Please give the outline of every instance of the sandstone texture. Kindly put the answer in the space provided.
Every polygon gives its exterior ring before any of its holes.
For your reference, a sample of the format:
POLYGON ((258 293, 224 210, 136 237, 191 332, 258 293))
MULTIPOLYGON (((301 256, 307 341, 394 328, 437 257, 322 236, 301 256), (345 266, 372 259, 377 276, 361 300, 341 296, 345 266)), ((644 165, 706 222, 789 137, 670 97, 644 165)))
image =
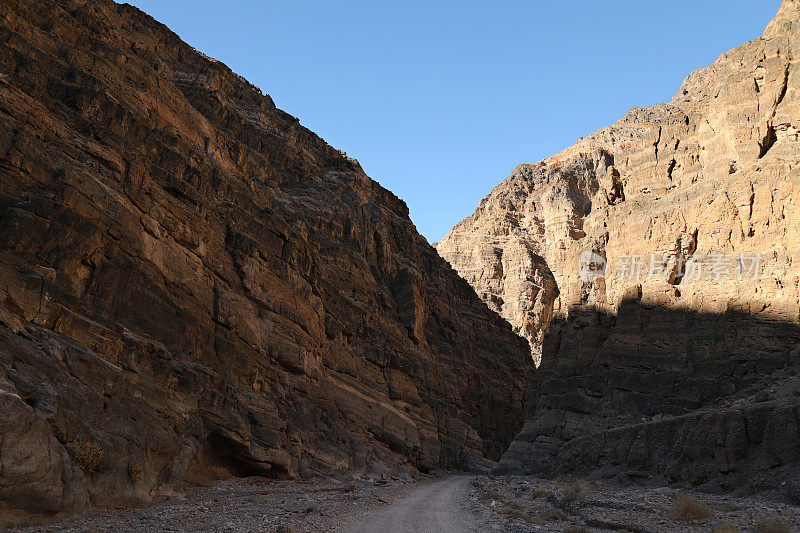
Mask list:
POLYGON ((140 502, 180 481, 255 474, 288 477, 358 470, 367 474, 402 469, 485 468, 498 458, 522 426, 523 406, 534 370, 525 341, 494 313, 415 230, 404 203, 365 175, 360 166, 275 107, 271 99, 220 63, 195 51, 162 25, 131 6, 100 0, 10 0, 0 3, 0 410, 0 525, 85 510, 92 504, 140 502))
POLYGON ((523 431, 501 461, 501 471, 553 472, 616 465, 697 483, 722 482, 732 486, 759 473, 775 481, 800 467, 799 392, 790 386, 800 369, 800 79, 800 1, 786 0, 761 37, 720 56, 714 64, 690 74, 671 102, 647 109, 635 108, 610 127, 598 131, 548 160, 519 167, 437 245, 439 253, 474 286, 479 295, 529 340, 534 358, 540 362, 523 431), (587 268, 586 256, 606 265, 603 276, 587 268))

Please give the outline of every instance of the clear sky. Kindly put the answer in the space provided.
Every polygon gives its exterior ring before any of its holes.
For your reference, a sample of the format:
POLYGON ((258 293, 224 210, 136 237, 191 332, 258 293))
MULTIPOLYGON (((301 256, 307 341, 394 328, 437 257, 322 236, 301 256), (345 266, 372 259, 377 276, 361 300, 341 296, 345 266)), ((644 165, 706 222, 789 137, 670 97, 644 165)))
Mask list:
POLYGON ((223 62, 269 94, 279 106, 336 147, 358 159, 367 173, 407 202, 418 230, 432 242, 439 240, 452 226, 473 212, 481 199, 518 164, 535 162, 570 146, 576 139, 617 120, 632 106, 645 107, 671 98, 689 72, 712 62, 723 52, 759 36, 780 5, 780 0, 599 0, 545 1, 410 0, 266 1, 244 0, 131 0, 134 4, 165 24, 195 48, 223 62))

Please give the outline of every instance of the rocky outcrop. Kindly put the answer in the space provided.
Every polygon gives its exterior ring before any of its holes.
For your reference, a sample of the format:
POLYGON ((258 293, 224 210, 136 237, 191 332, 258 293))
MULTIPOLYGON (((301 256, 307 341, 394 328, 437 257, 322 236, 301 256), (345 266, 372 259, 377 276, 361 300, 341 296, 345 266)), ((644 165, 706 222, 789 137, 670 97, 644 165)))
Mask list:
POLYGON ((132 7, 109 2, 11 0, 0 7, 0 305, 0 523, 84 510, 91 503, 141 501, 181 480, 237 475, 301 476, 350 470, 373 472, 406 468, 482 468, 498 457, 522 425, 522 407, 533 370, 525 341, 485 305, 414 229, 404 203, 366 176, 358 165, 275 107, 271 99, 221 64, 198 53, 154 20, 132 7))
POLYGON ((3 522, 10 523, 23 522, 31 515, 52 515, 67 509, 81 512, 88 508, 88 495, 84 476, 80 469, 70 458, 66 450, 53 435, 50 427, 43 417, 37 416, 33 408, 22 400, 12 383, 5 379, 0 382, 0 408, 3 415, 0 419, 0 458, 2 462, 2 475, 0 479, 0 493, 5 505, 0 510, 3 514, 3 522))
POLYGON ((476 289, 480 296, 530 340, 535 358, 542 354, 524 429, 500 464, 505 471, 552 471, 614 463, 670 475, 673 479, 705 482, 718 475, 733 483, 739 472, 800 465, 798 450, 791 446, 780 452, 764 451, 770 440, 751 420, 768 420, 769 431, 786 427, 783 444, 794 438, 798 398, 791 393, 753 408, 732 401, 754 386, 770 392, 779 375, 799 370, 797 326, 800 317, 800 143, 798 139, 800 108, 800 1, 786 0, 762 37, 720 56, 715 63, 690 75, 671 102, 648 109, 634 108, 614 125, 594 133, 558 155, 534 165, 521 165, 437 245, 439 251, 476 289), (749 428, 746 441, 711 429, 734 421, 749 428), (522 250, 529 250, 541 260, 531 261, 522 250), (648 426, 654 417, 670 418, 648 426))
POLYGON ((587 237, 583 229, 585 216, 591 212, 593 199, 600 195, 601 176, 605 176, 613 167, 613 158, 610 153, 592 144, 575 148, 546 161, 530 165, 521 165, 481 203, 475 213, 460 223, 437 244, 437 249, 475 289, 489 307, 505 317, 519 334, 529 340, 535 362, 540 362, 542 336, 553 317, 561 308, 560 287, 564 286, 563 271, 550 267, 565 262, 569 244, 587 237))

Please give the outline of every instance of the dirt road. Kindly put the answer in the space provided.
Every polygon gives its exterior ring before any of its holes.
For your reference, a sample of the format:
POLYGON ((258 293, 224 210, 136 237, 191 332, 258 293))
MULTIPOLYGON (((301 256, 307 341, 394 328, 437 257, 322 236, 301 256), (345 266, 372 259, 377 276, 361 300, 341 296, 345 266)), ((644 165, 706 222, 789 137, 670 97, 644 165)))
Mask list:
POLYGON ((458 532, 479 531, 474 518, 465 506, 468 499, 470 476, 454 476, 443 479, 424 483, 412 492, 397 499, 387 506, 375 509, 356 519, 344 529, 356 533, 458 532))

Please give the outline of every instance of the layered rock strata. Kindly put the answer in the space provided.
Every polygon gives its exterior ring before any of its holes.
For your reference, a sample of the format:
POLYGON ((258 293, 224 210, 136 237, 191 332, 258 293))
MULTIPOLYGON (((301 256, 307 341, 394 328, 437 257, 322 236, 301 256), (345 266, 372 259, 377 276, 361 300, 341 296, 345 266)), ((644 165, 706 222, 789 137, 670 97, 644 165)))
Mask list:
POLYGON ((148 500, 151 494, 183 480, 205 480, 232 475, 300 476, 355 470, 377 473, 396 469, 482 468, 499 456, 522 425, 523 404, 533 371, 525 341, 485 305, 414 229, 404 203, 365 175, 361 167, 274 106, 272 99, 221 64, 195 51, 162 25, 131 6, 111 2, 12 0, 0 3, 0 412, 0 524, 86 510, 90 504, 148 500))
POLYGON ((800 321, 800 40, 800 1, 784 0, 777 16, 761 37, 720 56, 713 65, 690 74, 671 102, 646 109, 634 108, 614 125, 594 133, 558 155, 533 165, 521 165, 438 244, 438 251, 475 287, 476 291, 530 341, 535 358, 542 357, 524 429, 502 461, 506 470, 550 471, 615 463, 703 483, 721 476, 732 484, 737 472, 794 467, 800 462, 797 435, 797 395, 777 393, 798 368, 797 326, 800 321), (747 428, 747 438, 715 430, 729 424, 747 428), (767 449, 781 431, 779 451, 767 449), (757 410, 748 406, 763 391, 757 410), (652 425, 652 417, 669 418, 652 425))

